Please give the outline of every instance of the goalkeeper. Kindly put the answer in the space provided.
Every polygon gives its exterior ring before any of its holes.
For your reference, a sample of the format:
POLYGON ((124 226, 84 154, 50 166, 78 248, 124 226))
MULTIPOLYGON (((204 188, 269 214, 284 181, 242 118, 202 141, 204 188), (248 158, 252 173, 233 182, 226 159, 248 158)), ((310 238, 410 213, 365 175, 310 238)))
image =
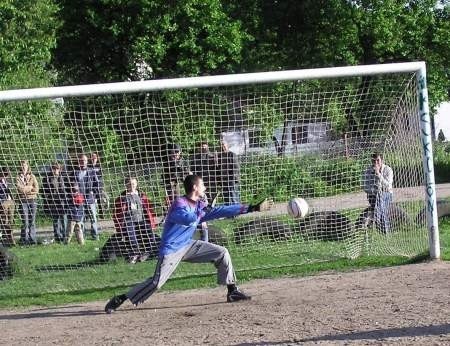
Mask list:
POLYGON ((199 240, 193 240, 192 237, 199 223, 225 217, 232 217, 249 212, 267 210, 270 204, 265 200, 253 205, 236 204, 210 207, 204 202, 205 188, 202 178, 196 175, 188 175, 183 182, 186 195, 177 198, 171 206, 165 221, 159 252, 159 258, 153 276, 131 288, 128 293, 112 297, 105 307, 105 312, 110 313, 115 310, 128 299, 136 306, 146 301, 157 289, 161 288, 175 270, 181 261, 197 263, 213 262, 217 270, 217 279, 219 284, 228 286, 227 301, 232 302, 252 299, 236 287, 236 280, 229 252, 225 247, 199 240))

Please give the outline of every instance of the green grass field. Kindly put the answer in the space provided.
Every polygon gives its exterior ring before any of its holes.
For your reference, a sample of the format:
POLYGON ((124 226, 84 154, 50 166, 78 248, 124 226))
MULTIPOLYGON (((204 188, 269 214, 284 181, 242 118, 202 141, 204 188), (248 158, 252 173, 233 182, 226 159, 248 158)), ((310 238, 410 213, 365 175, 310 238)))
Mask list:
MULTIPOLYGON (((108 264, 94 264, 99 255, 99 243, 88 240, 84 247, 73 244, 67 246, 56 244, 27 247, 14 249, 14 253, 17 257, 14 278, 0 282, 0 308, 22 307, 32 305, 51 306, 69 303, 108 299, 112 294, 125 291, 131 284, 138 282, 152 275, 155 264, 154 260, 132 265, 120 259, 108 264)), ((360 257, 352 260, 343 256, 348 246, 358 246, 358 239, 351 239, 345 242, 306 241, 297 235, 288 240, 278 241, 260 239, 256 242, 251 239, 243 246, 230 242, 228 246, 240 282, 260 278, 275 278, 283 276, 306 276, 325 271, 346 271, 372 267, 398 265, 425 260, 427 239, 423 234, 410 233, 407 238, 404 229, 386 238, 377 232, 366 235, 370 237, 371 249, 361 249, 360 257), (396 256, 372 256, 379 250, 387 254, 391 253, 403 254, 396 256)), ((215 270, 211 264, 196 264, 182 263, 171 280, 164 286, 163 290, 176 290, 215 286, 215 270)), ((440 223, 442 258, 450 261, 450 219, 443 219, 440 223)), ((220 225, 229 236, 231 229, 227 222, 220 225)), ((105 234, 100 243, 106 241, 105 234)))

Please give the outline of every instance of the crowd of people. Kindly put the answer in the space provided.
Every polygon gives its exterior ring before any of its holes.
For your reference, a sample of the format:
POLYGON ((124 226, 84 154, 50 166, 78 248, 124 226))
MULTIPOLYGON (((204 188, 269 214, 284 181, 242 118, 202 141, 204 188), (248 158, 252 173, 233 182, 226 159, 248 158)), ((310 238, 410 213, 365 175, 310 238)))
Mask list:
POLYGON ((164 161, 163 170, 163 179, 166 192, 166 201, 169 206, 176 196, 180 196, 181 185, 185 176, 191 173, 202 177, 208 192, 209 199, 212 200, 220 193, 222 194, 222 200, 224 204, 235 204, 240 202, 239 186, 240 172, 240 168, 238 158, 234 152, 230 151, 227 143, 222 140, 220 152, 212 152, 207 141, 201 141, 198 145, 195 152, 187 159, 182 157, 181 147, 176 144, 170 145, 168 149, 168 158, 164 161))
POLYGON ((102 176, 97 153, 92 153, 89 161, 87 154, 79 155, 77 163, 67 165, 64 171, 58 162, 53 163, 43 178, 41 186, 32 171, 29 162, 25 160, 20 162, 20 169, 14 181, 17 193, 15 198, 9 181, 10 171, 4 167, 0 168, 0 223, 1 241, 4 246, 15 246, 16 242, 13 234, 14 214, 17 207, 20 215, 21 224, 19 245, 37 245, 36 222, 38 203, 38 197, 42 197, 44 213, 52 219, 54 238, 54 242, 69 244, 74 232, 79 243, 84 245, 85 221, 89 220, 91 237, 95 240, 99 240, 99 230, 97 218, 97 201, 102 192, 103 185, 102 176))
MULTIPOLYGON (((99 232, 98 217, 105 217, 104 204, 100 202, 104 193, 104 183, 98 152, 87 155, 83 153, 64 165, 54 162, 45 173, 40 182, 33 173, 28 161, 22 161, 15 180, 7 167, 0 167, 0 223, 1 243, 5 246, 15 246, 16 242, 13 232, 15 210, 19 211, 21 223, 19 245, 30 245, 37 244, 36 219, 38 208, 38 198, 42 200, 44 214, 52 219, 54 242, 68 244, 71 240, 74 234, 78 243, 83 245, 87 236, 94 240, 99 240, 99 232)), ((227 144, 223 142, 221 151, 212 153, 207 142, 200 142, 196 152, 186 160, 181 155, 181 146, 171 143, 167 150, 167 156, 163 161, 161 177, 166 195, 166 205, 168 209, 173 201, 181 195, 180 186, 187 174, 197 174, 203 178, 209 192, 208 198, 212 201, 221 191, 224 204, 239 204, 239 166, 236 154, 228 150, 227 144)), ((137 177, 130 176, 125 179, 125 190, 115 201, 112 215, 116 231, 121 232, 130 243, 136 249, 136 231, 153 233, 156 227, 155 214, 146 195, 137 190, 137 177)), ((202 240, 208 240, 207 224, 199 225, 202 240)), ((133 260, 139 252, 137 248, 136 253, 130 256, 133 260)))
MULTIPOLYGON (((54 242, 68 244, 75 233, 77 242, 83 246, 87 234, 94 240, 99 240, 98 215, 104 216, 103 204, 99 202, 103 195, 103 178, 98 153, 92 153, 89 158, 86 154, 78 155, 76 163, 66 165, 65 169, 56 161, 43 178, 41 187, 27 160, 20 161, 20 169, 14 181, 17 194, 12 194, 9 169, 0 166, 0 221, 1 243, 7 247, 16 245, 13 229, 15 209, 19 211, 21 223, 19 245, 32 245, 37 243, 36 226, 36 218, 38 206, 38 196, 42 197, 44 213, 52 219, 54 242), (89 232, 84 228, 89 223, 89 232)), ((230 205, 240 203, 239 190, 239 166, 237 155, 229 150, 226 142, 221 143, 222 151, 212 153, 207 142, 203 141, 198 144, 197 150, 186 161, 182 156, 181 147, 174 144, 169 146, 166 160, 163 161, 161 176, 165 190, 167 209, 181 195, 180 188, 186 176, 193 174, 202 177, 207 193, 205 201, 214 204, 216 197, 221 193, 223 204, 230 205)), ((125 190, 115 199, 113 217, 115 229, 124 236, 130 245, 131 250, 129 258, 133 263, 142 255, 137 240, 137 234, 145 233, 153 236, 156 228, 156 217, 148 197, 138 189, 138 182, 136 176, 128 176, 125 180, 125 190)), ((389 208, 392 202, 392 188, 393 176, 392 169, 384 164, 381 154, 374 153, 371 164, 363 174, 363 184, 377 226, 384 234, 390 231, 389 208)), ((198 225, 201 240, 208 241, 208 228, 205 221, 198 225)))

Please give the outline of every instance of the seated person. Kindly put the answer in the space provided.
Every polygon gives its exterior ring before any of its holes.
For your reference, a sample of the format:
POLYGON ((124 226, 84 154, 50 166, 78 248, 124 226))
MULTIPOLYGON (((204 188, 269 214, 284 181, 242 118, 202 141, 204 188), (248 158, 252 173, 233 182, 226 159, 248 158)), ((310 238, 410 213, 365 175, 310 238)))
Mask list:
POLYGON ((156 246, 157 242, 154 231, 156 228, 156 219, 149 200, 147 196, 138 190, 138 183, 136 177, 128 177, 125 183, 126 189, 115 201, 113 218, 116 230, 123 235, 129 248, 128 255, 128 261, 135 264, 137 260, 144 261, 148 258, 152 250, 152 245, 156 246))

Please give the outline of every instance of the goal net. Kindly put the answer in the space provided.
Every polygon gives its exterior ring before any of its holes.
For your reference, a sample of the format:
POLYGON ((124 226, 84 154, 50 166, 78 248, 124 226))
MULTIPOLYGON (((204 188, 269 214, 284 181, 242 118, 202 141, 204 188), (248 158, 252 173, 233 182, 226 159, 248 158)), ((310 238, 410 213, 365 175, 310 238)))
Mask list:
MULTIPOLYGON (((387 70, 348 68, 152 81, 0 92, 0 108, 2 181, 7 181, 15 206, 11 241, 6 218, 2 219, 2 242, 6 246, 13 240, 18 245, 9 249, 15 256, 13 278, 0 284, 0 296, 17 288, 32 293, 130 285, 152 275, 167 207, 175 196, 183 193, 181 181, 190 172, 202 175, 211 200, 219 204, 256 202, 264 196, 274 201, 271 210, 210 222, 197 232, 196 238, 204 237, 207 226, 209 241, 228 247, 236 270, 258 270, 364 256, 414 256, 428 252, 427 204, 426 198, 423 142, 421 138, 420 95, 416 70, 393 64, 387 70), (29 193, 27 202, 18 198, 27 194, 20 185, 22 163, 26 159, 40 187, 37 194, 29 193), (294 197, 304 198, 310 207, 306 218, 294 219, 287 214, 287 202, 294 197), (383 185, 373 170, 372 155, 377 152, 393 172, 391 179, 381 170, 382 179, 392 181, 383 185), (126 193, 134 181, 138 187, 138 200, 126 199, 126 193), (33 202, 36 206, 35 235, 31 219, 33 202), (27 224, 21 217, 25 208, 31 212, 27 224), (364 187, 372 189, 372 207, 364 187), (79 187, 80 173, 84 183, 79 187)), ((211 264, 186 264, 178 268, 174 277, 212 274, 215 270, 211 264)))

